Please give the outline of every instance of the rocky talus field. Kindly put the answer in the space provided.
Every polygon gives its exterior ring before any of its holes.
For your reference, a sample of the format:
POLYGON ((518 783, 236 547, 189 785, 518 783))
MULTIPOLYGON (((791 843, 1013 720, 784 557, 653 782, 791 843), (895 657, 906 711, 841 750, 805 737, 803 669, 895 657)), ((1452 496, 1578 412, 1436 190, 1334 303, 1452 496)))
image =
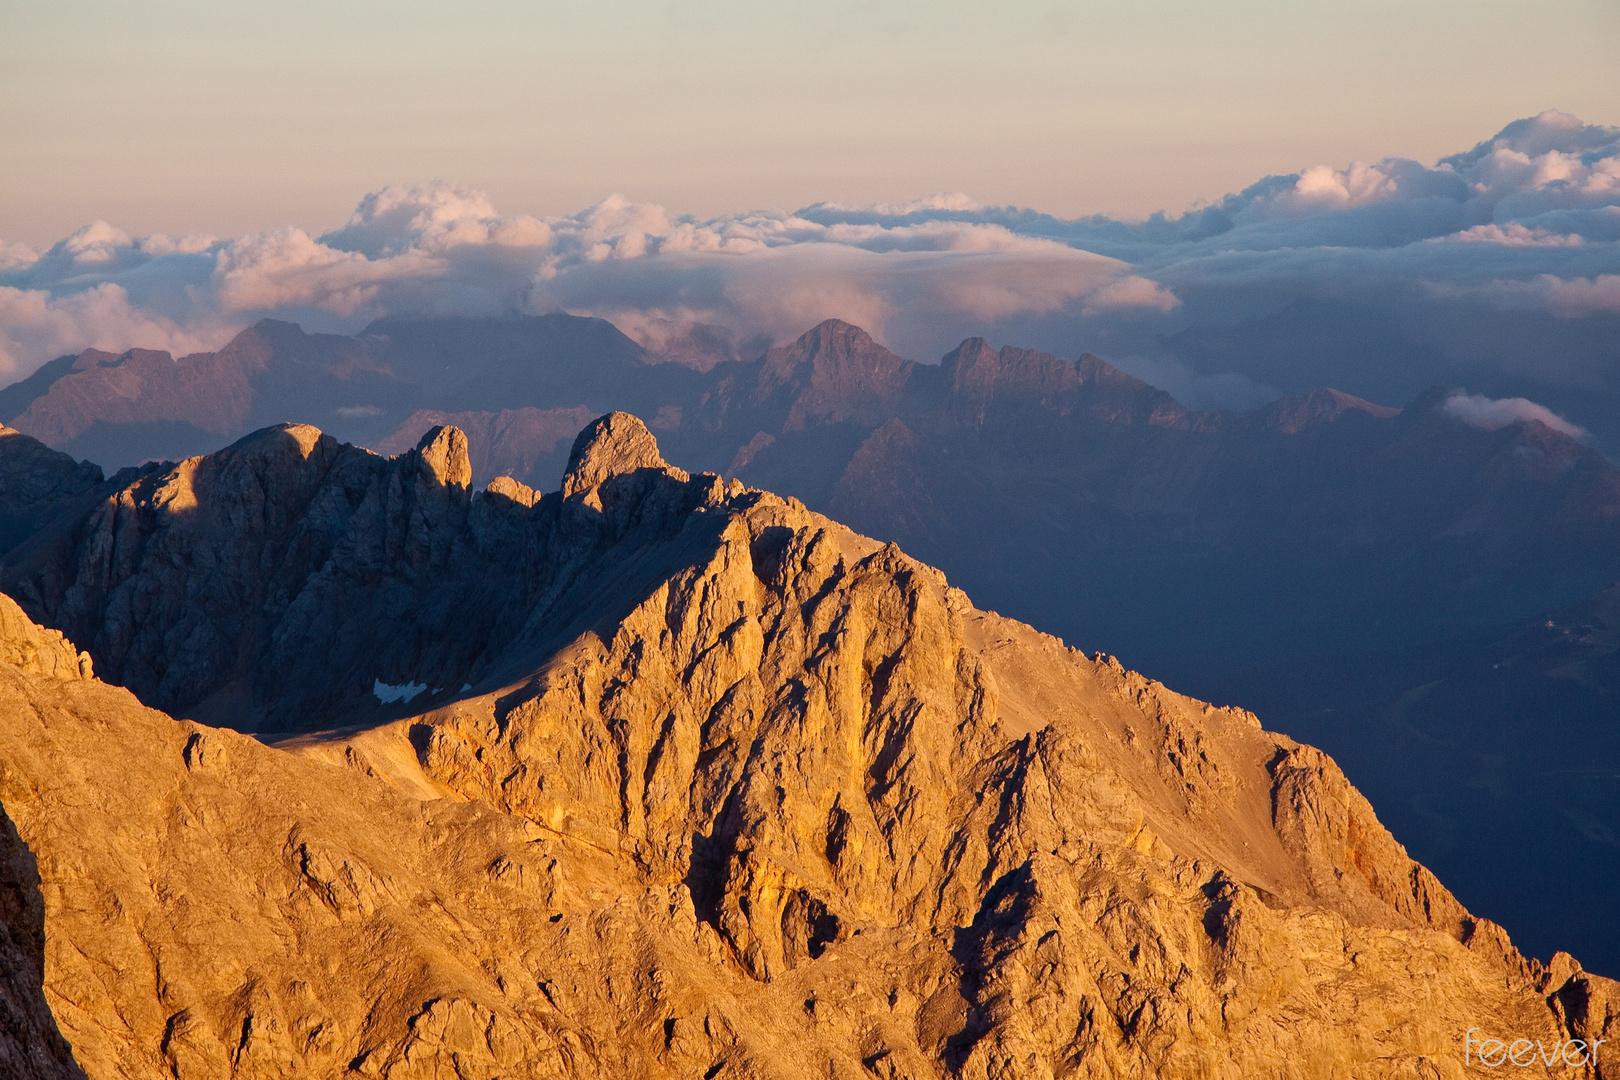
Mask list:
POLYGON ((0 606, 0 1076, 115 1078, 856 1078, 1620 1076, 1620 988, 1560 953, 1545 964, 1519 955, 1498 926, 1470 914, 1388 834, 1332 761, 1232 708, 1215 708, 974 605, 936 570, 775 495, 669 467, 640 420, 614 412, 579 435, 560 491, 541 495, 506 477, 472 493, 465 436, 441 427, 392 460, 293 425, 261 432, 224 451, 73 489, 7 562, 0 606), (1468 1029, 1498 1038, 1604 1040, 1594 1066, 1491 1067, 1463 1059, 1468 1029))

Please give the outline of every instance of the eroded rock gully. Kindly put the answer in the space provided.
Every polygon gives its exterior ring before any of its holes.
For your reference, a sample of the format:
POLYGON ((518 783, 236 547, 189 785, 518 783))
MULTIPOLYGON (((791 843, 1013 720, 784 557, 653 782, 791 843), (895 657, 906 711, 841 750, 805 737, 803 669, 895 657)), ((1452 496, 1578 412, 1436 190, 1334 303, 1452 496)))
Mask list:
MULTIPOLYGON (((1620 1038, 1620 989, 1561 955, 1547 966, 1522 958, 1495 926, 1468 913, 1380 827, 1372 810, 1325 755, 1264 731, 1250 713, 1211 707, 973 605, 935 570, 771 495, 668 469, 639 421, 618 414, 586 430, 561 494, 450 495, 458 512, 545 564, 521 590, 529 613, 483 645, 481 683, 415 716, 267 745, 245 735, 170 717, 95 679, 74 650, 0 600, 0 799, 38 865, 45 924, 43 994, 79 1065, 92 1077, 906 1077, 1409 1077, 1501 1074, 1463 1059, 1465 1031, 1542 1040, 1620 1038)), ((437 475, 455 472, 454 437, 436 437, 419 456, 437 475)), ((1603 1045, 1598 1075, 1620 1075, 1620 1057, 1603 1045)))

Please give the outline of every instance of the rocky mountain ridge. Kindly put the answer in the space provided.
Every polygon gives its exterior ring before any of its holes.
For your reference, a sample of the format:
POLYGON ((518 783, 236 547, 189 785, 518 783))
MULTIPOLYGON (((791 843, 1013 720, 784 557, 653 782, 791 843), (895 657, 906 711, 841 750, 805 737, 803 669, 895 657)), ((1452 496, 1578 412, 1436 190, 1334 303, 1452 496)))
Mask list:
POLYGON ((1246 414, 1194 411, 1088 353, 1072 361, 970 338, 935 366, 898 358, 857 327, 831 320, 749 362, 723 361, 702 372, 657 359, 605 322, 559 315, 540 318, 394 320, 352 338, 304 334, 291 324, 262 322, 218 352, 177 359, 135 349, 120 357, 89 351, 0 394, 15 429, 110 467, 187 456, 289 417, 391 455, 410 449, 430 426, 452 423, 466 431, 477 485, 504 474, 539 490, 555 485, 566 464, 567 430, 611 408, 636 412, 658 431, 672 460, 797 497, 869 534, 900 542, 1004 609, 1073 639, 1103 642, 1140 664, 1196 682, 1209 670, 1252 665, 1294 653, 1433 640, 1567 606, 1620 578, 1620 470, 1572 437, 1531 420, 1484 431, 1449 414, 1439 387, 1399 411, 1324 388, 1246 414))
MULTIPOLYGON (((647 428, 622 413, 599 419, 576 440, 562 490, 536 498, 510 481, 467 495, 465 439, 446 428, 398 460, 343 459, 318 432, 284 429, 149 479, 146 520, 196 532, 161 541, 170 555, 285 552, 272 529, 239 548, 194 535, 325 512, 294 483, 266 485, 263 504, 240 498, 257 470, 304 461, 390 492, 415 582, 433 589, 437 549, 464 560, 481 514, 550 569, 528 622, 495 645, 480 683, 397 717, 267 745, 230 731, 169 718, 88 674, 74 652, 0 600, 0 800, 38 866, 45 929, 42 995, 87 1074, 141 1077, 623 1075, 729 1077, 1353 1076, 1496 1075, 1462 1056, 1467 1028, 1552 1042, 1620 1035, 1620 988, 1560 955, 1547 966, 1521 957, 1498 927, 1469 913, 1394 841, 1328 757, 1261 728, 1250 713, 1206 705, 973 605, 937 571, 784 499, 668 466, 647 428), (466 514, 447 549, 438 529, 466 514)), ((416 643, 419 683, 446 661, 413 627, 383 620, 369 636, 416 643)), ((364 608, 379 583, 352 571, 327 599, 364 608)), ((1605 1045, 1590 1076, 1620 1068, 1605 1045)))
MULTIPOLYGON (((646 536, 665 526, 647 510, 627 539, 605 530, 603 506, 564 516, 565 498, 543 499, 507 477, 474 496, 465 435, 456 428, 436 427, 411 451, 391 460, 342 443, 306 425, 281 425, 255 434, 218 453, 149 469, 111 491, 81 518, 38 534, 8 555, 1 581, 25 606, 87 647, 108 679, 133 689, 148 704, 198 718, 226 717, 240 729, 305 730, 351 714, 373 720, 383 708, 377 686, 421 686, 430 699, 486 678, 520 642, 547 639, 546 614, 574 589, 602 588, 617 575, 658 570, 643 565, 646 536), (576 564, 600 543, 629 545, 621 567, 596 559, 584 581, 576 564)), ((633 471, 609 490, 635 486, 633 471)))
POLYGON ((459 411, 558 402, 571 407, 606 395, 642 411, 661 398, 678 395, 696 374, 677 365, 653 365, 641 348, 603 320, 557 315, 517 319, 381 320, 356 337, 305 333, 294 324, 264 319, 216 351, 175 358, 164 352, 134 348, 118 355, 94 349, 53 361, 28 378, 0 392, 0 420, 62 451, 115 467, 200 454, 262 427, 294 418, 369 444, 378 443, 418 409, 459 411))
MULTIPOLYGON (((1244 414, 1197 412, 1092 356, 1069 360, 970 339, 937 365, 901 359, 849 324, 829 322, 748 362, 723 361, 701 371, 655 360, 605 322, 556 317, 380 323, 355 339, 305 334, 286 324, 262 323, 231 347, 264 363, 247 381, 246 425, 300 417, 391 456, 411 452, 428 429, 451 424, 465 431, 472 490, 505 473, 526 489, 555 490, 566 467, 572 431, 590 417, 618 407, 643 415, 672 462, 785 494, 940 567, 981 603, 1093 649, 1101 647, 1204 699, 1266 705, 1333 753, 1381 802, 1387 823, 1426 860, 1446 863, 1451 887, 1546 952, 1563 939, 1536 939, 1535 893, 1545 886, 1588 897, 1592 913, 1620 904, 1620 848, 1591 838, 1620 825, 1584 795, 1558 804, 1585 810, 1548 817, 1546 790, 1620 766, 1605 739, 1553 740, 1550 757, 1505 752, 1568 710, 1556 680, 1521 684, 1538 695, 1501 721, 1517 731, 1466 738, 1467 753, 1424 755, 1437 771, 1434 784, 1360 748, 1370 728, 1313 711, 1356 704, 1329 698, 1366 668, 1366 656, 1396 657, 1467 646, 1482 634, 1548 617, 1620 579, 1620 471, 1589 446, 1533 420, 1485 430, 1460 420, 1439 388, 1396 410, 1324 389, 1244 414), (1494 793, 1425 810, 1435 791, 1494 793), (1501 767, 1469 765, 1489 744, 1501 767), (1437 831, 1436 823, 1467 819, 1477 827, 1437 831)), ((59 460, 21 435, 0 442, 0 573, 43 619, 51 575, 77 581, 73 558, 46 574, 37 562, 47 534, 87 552, 79 526, 99 501, 135 482, 136 472, 96 485, 94 466, 59 460), (22 491, 34 471, 64 478, 60 490, 22 491)), ((439 612, 417 632, 438 636, 461 589, 472 589, 482 611, 518 611, 500 583, 501 543, 447 519, 445 536, 487 552, 470 561, 489 576, 450 584, 439 569, 407 579, 347 553, 341 572, 376 576, 376 600, 355 625, 407 610, 439 612)), ((154 619, 165 631, 128 631, 153 656, 172 632, 199 652, 199 670, 232 670, 216 704, 282 700, 292 663, 250 677, 235 659, 200 656, 268 640, 269 628, 242 630, 199 610, 154 619)), ((304 682, 345 688, 347 707, 383 708, 371 693, 454 692, 478 667, 479 644, 425 684, 394 661, 350 655, 340 680, 326 660, 304 682)), ((219 357, 174 361, 94 355, 78 373, 28 387, 34 417, 78 415, 67 404, 109 394, 124 369, 208 369, 219 357)), ((375 480, 375 507, 389 505, 382 465, 357 466, 352 490, 298 458, 299 482, 336 495, 308 557, 338 543, 375 480)), ((64 446, 161 434, 117 412, 158 392, 117 383, 132 394, 64 446)), ((1620 933, 1595 916, 1580 925, 1583 954, 1611 967, 1620 962, 1620 933)), ((293 594, 269 596, 256 573, 242 578, 243 602, 277 611, 293 594)), ((103 632, 102 599, 87 585, 78 637, 103 632)), ((156 456, 182 458, 224 441, 200 429, 156 456)), ((473 635, 516 633, 515 615, 475 617, 473 635)), ((203 534, 183 542, 174 534, 172 557, 211 558, 203 534)), ((147 494, 133 488, 121 521, 140 521, 147 494)), ((292 568, 279 587, 296 591, 319 567, 292 568)), ((1597 727, 1620 721, 1615 704, 1597 701, 1597 727)), ((161 699, 209 719, 192 696, 161 699)), ((108 676, 135 686, 145 676, 108 666, 108 676)), ((135 604, 144 586, 131 579, 118 602, 135 604)), ((299 654, 299 633, 288 623, 285 656, 299 654)), ((302 726, 294 707, 271 725, 302 726)), ((185 607, 181 595, 138 602, 185 607)), ((1389 701, 1438 677, 1394 688, 1389 701)))

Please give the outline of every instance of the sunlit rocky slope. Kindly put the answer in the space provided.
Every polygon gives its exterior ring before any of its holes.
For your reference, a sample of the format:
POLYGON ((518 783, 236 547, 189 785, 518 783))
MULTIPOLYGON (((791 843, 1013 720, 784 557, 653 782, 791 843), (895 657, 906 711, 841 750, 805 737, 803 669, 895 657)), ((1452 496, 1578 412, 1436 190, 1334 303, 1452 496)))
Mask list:
POLYGON ((8 965, 0 1048, 26 1077, 75 1075, 61 1043, 42 1043, 41 995, 77 1063, 92 1077, 656 1077, 1497 1076, 1463 1060, 1465 1034, 1620 1040, 1620 989, 1562 957, 1527 961, 1402 850, 1331 761, 1233 709, 1216 709, 973 605, 937 571, 776 496, 667 467, 645 426, 615 413, 580 435, 561 491, 541 497, 509 481, 471 495, 464 438, 445 428, 392 462, 294 427, 265 432, 217 455, 153 470, 103 505, 93 530, 34 550, 29 604, 100 613, 101 659, 155 676, 141 691, 258 725, 307 729, 276 744, 164 714, 96 678, 74 647, 0 600, 0 798, 21 842, 7 840, 6 931, 26 961, 8 965), (427 687, 408 703, 380 704, 378 685, 427 687), (310 667, 278 667, 272 658, 302 639, 310 667), (332 627, 299 613, 302 596, 319 597, 332 627), (276 694, 297 690, 298 716, 276 711, 276 694))
MULTIPOLYGON (((1620 973, 1620 933, 1605 912, 1620 907, 1620 824, 1603 798, 1546 798, 1579 775, 1607 782, 1620 767, 1612 739, 1545 736, 1550 719, 1571 713, 1558 679, 1477 696, 1522 703, 1509 714, 1450 708, 1463 749, 1426 752, 1421 776, 1406 753, 1368 754, 1362 687, 1407 670, 1418 652, 1460 657, 1393 688, 1373 710, 1372 730, 1388 728, 1401 695, 1446 677, 1468 697, 1479 681, 1454 672, 1499 669, 1478 643, 1543 620, 1620 580, 1620 471, 1592 446, 1532 418, 1486 430, 1455 414, 1439 387, 1396 409, 1323 388, 1247 413, 1197 412, 1090 354, 1073 360, 971 338, 935 364, 901 358, 852 325, 828 320, 790 343, 701 362, 663 362, 604 321, 564 316, 385 320, 352 337, 304 333, 292 324, 264 321, 216 352, 177 358, 140 349, 65 357, 0 393, 0 420, 111 471, 149 458, 183 460, 285 419, 309 422, 335 438, 295 472, 319 507, 287 518, 309 547, 270 573, 249 572, 196 607, 141 570, 104 613, 96 581, 127 569, 86 565, 82 587, 60 566, 61 613, 108 673, 159 707, 215 715, 195 697, 206 685, 234 720, 288 727, 367 699, 373 678, 406 687, 422 643, 366 673, 366 631, 336 633, 344 618, 315 602, 310 626, 331 653, 304 648, 294 621, 290 649, 270 646, 283 607, 346 525, 349 498, 387 471, 335 449, 345 441, 397 456, 443 424, 465 432, 472 488, 504 474, 536 490, 559 485, 575 432, 592 417, 620 408, 644 417, 672 462, 789 496, 942 569, 979 602, 1221 703, 1264 704, 1267 722, 1329 749, 1378 800, 1387 824, 1471 903, 1543 953, 1574 940, 1597 969, 1620 973), (1579 898, 1557 923, 1540 916, 1538 894, 1548 888, 1579 898), (312 480, 341 455, 341 483, 312 480), (210 611, 261 610, 250 626, 210 611), (307 693, 353 697, 303 705, 307 693)), ((147 547, 139 510, 156 481, 135 473, 103 487, 95 467, 53 457, 28 438, 0 436, 0 554, 7 582, 41 618, 58 619, 47 581, 36 605, 19 579, 48 534, 61 538, 113 491, 129 488, 130 559, 147 547)), ((334 549, 341 572, 379 576, 402 599, 351 613, 354 627, 402 618, 449 652, 426 689, 455 690, 533 597, 507 567, 431 589, 374 565, 375 555, 334 549), (451 603, 466 588, 483 590, 459 636, 446 635, 451 603)), ((1620 701, 1608 694, 1587 709, 1597 730, 1620 729, 1620 701)), ((179 556, 173 538, 153 538, 154 564, 179 556)), ((293 542, 275 521, 264 522, 264 543, 293 542)))

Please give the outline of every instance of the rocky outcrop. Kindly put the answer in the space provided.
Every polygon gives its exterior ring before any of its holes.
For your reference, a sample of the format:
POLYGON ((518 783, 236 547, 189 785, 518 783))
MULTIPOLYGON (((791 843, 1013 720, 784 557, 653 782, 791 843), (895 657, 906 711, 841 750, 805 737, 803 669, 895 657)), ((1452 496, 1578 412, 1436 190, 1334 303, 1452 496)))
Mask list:
POLYGON ((573 437, 595 414, 581 405, 570 408, 540 409, 529 407, 492 411, 468 411, 449 413, 439 410, 417 410, 387 437, 369 446, 383 456, 396 456, 411 450, 425 431, 437 426, 454 426, 466 433, 474 486, 482 488, 501 475, 528 484, 550 488, 566 467, 566 451, 573 437))
POLYGON ((6 663, 26 673, 47 675, 57 678, 92 677, 93 665, 90 654, 80 652, 58 631, 36 626, 10 597, 0 594, 0 663, 6 663))
MULTIPOLYGON (((341 443, 308 426, 281 424, 214 454, 148 470, 85 511, 36 536, 8 559, 3 580, 25 607, 87 649, 105 679, 128 687, 153 707, 248 729, 305 730, 339 721, 374 721, 425 693, 430 702, 486 678, 520 642, 546 638, 545 611, 584 576, 608 567, 597 548, 623 542, 635 549, 668 523, 647 513, 630 522, 599 503, 565 515, 561 496, 539 501, 531 490, 508 479, 474 494, 466 437, 455 427, 434 428, 410 451, 391 460, 341 443)), ((606 439, 577 464, 611 502, 666 471, 655 443, 640 422, 616 413, 604 420, 606 439), (604 487, 605 470, 631 461, 647 467, 604 487)), ((677 519, 690 508, 678 501, 668 509, 677 519)), ((696 486, 678 498, 704 498, 696 486)))
POLYGON ((72 457, 52 450, 39 441, 10 428, 0 427, 0 556, 23 541, 54 513, 91 493, 104 479, 101 468, 89 462, 76 462, 72 457))
MULTIPOLYGON (((576 444, 564 491, 530 502, 516 490, 444 497, 472 519, 499 503, 512 542, 547 560, 549 583, 480 686, 377 727, 301 737, 275 746, 150 711, 121 689, 0 663, 0 797, 39 862, 46 924, 45 996, 77 1058, 93 1076, 678 1076, 741 1077, 1348 1076, 1498 1075, 1465 1055, 1468 1031, 1543 1042, 1601 1038, 1615 1023, 1616 986, 1567 960, 1530 961, 1405 854, 1327 756, 1264 730, 1250 713, 1206 705, 972 604, 936 570, 771 494, 667 469, 644 427, 623 415, 603 417, 576 444)), ((387 469, 419 478, 458 474, 457 439, 445 430, 387 469)), ((317 434, 288 432, 304 460, 320 451, 317 434)), ((1620 1063, 1604 1045, 1595 1076, 1614 1076, 1620 1063)), ((13 619, 3 633, 41 636, 13 619)))
MULTIPOLYGON (((97 657, 104 676, 173 711, 190 711, 216 696, 245 720, 256 709, 281 708, 284 717, 309 708, 309 698, 358 699, 363 687, 344 687, 335 672, 370 659, 355 628, 361 620, 386 618, 389 605, 412 611, 405 626, 429 629, 450 618, 442 600, 435 609, 430 578, 449 565, 454 539, 468 527, 466 440, 451 428, 430 432, 417 450, 392 461, 346 447, 308 426, 286 425, 254 435, 221 452, 145 472, 95 505, 84 519, 35 537, 7 561, 7 585, 19 600, 97 657), (333 579, 356 581, 348 609, 323 607, 333 579)), ((384 656, 371 677, 395 681, 384 656)))
POLYGON ((644 470, 669 475, 681 481, 689 479, 688 474, 671 468, 662 458, 656 440, 639 419, 626 413, 614 412, 589 423, 575 439, 564 477, 561 494, 564 500, 602 487, 605 482, 621 476, 634 476, 644 470))

